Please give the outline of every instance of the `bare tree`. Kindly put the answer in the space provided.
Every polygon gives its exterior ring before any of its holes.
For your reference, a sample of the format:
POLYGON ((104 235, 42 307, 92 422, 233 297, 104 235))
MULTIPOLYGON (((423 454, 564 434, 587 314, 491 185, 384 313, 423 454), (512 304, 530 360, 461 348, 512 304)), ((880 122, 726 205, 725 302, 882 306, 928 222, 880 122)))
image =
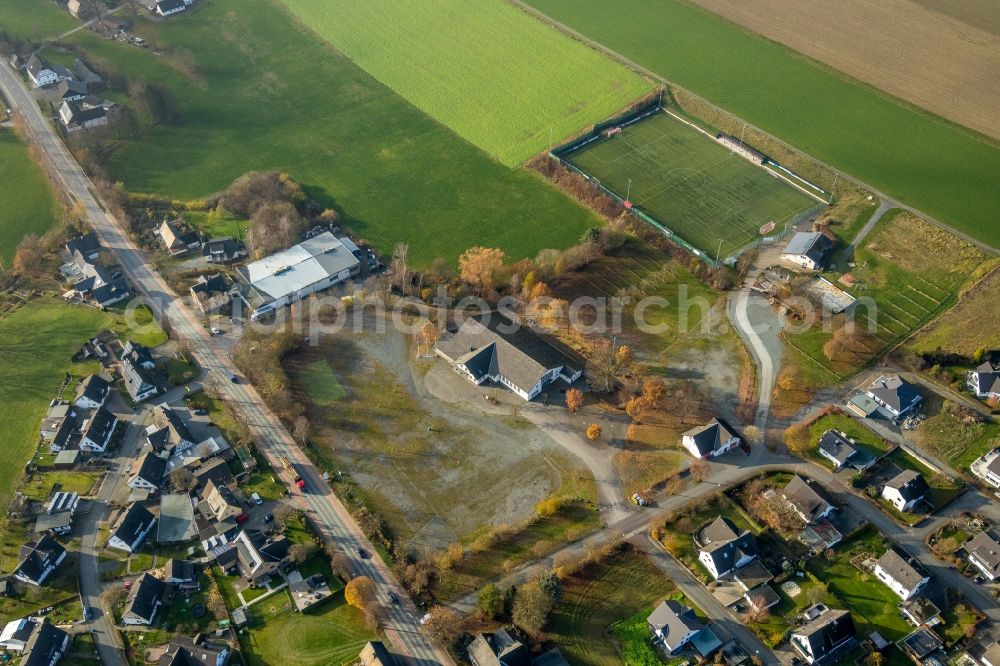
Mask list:
POLYGON ((181 492, 190 492, 196 484, 196 480, 193 474, 185 467, 180 467, 170 472, 170 478, 172 486, 177 490, 181 492))
POLYGON ((394 247, 391 262, 390 260, 391 284, 405 295, 410 282, 410 273, 408 265, 409 244, 405 243, 397 243, 394 247))
POLYGON ((295 419, 293 426, 293 437, 302 444, 305 444, 309 438, 311 427, 310 423, 307 417, 302 414, 295 419))
POLYGON ((277 528, 282 531, 286 530, 290 519, 297 514, 297 510, 293 507, 287 504, 282 503, 277 506, 273 512, 273 519, 277 528))

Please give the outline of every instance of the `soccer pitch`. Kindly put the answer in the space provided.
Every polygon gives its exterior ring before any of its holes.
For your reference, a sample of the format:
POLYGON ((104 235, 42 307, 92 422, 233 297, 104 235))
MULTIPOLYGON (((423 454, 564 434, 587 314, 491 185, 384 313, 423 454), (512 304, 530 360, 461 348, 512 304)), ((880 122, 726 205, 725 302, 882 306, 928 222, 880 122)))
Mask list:
POLYGON ((600 139, 561 157, 624 199, 627 195, 634 205, 692 245, 713 257, 726 257, 759 237, 759 228, 773 220, 777 232, 794 216, 815 206, 818 202, 760 167, 733 153, 709 137, 663 112, 658 112, 648 118, 627 126, 619 134, 600 139))

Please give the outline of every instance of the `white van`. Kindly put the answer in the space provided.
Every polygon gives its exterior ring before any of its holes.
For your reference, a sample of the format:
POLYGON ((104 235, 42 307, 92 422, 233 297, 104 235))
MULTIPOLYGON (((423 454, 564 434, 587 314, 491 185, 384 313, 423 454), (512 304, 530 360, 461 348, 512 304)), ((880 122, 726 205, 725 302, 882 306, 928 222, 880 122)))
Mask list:
POLYGON ((252 499, 256 505, 261 505, 263 502, 262 498, 260 497, 258 493, 254 492, 251 496, 252 499))

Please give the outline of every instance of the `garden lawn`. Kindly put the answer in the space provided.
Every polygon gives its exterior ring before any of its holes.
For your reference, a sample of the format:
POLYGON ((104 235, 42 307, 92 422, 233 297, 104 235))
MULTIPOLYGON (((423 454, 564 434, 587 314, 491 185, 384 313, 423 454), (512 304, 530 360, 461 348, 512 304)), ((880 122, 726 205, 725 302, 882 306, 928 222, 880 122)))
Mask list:
POLYGON ((27 39, 38 40, 55 36, 79 26, 80 22, 55 3, 44 0, 4 0, 2 17, 0 15, 0 27, 10 35, 27 39))
POLYGON ((866 451, 875 458, 883 456, 889 448, 886 441, 856 420, 844 414, 828 414, 816 420, 809 428, 810 446, 810 454, 813 459, 823 465, 832 468, 832 463, 818 452, 819 441, 825 431, 832 429, 844 433, 855 442, 855 447, 866 451))
POLYGON ((531 5, 658 74, 702 96, 798 148, 991 245, 1000 247, 1000 229, 994 223, 996 210, 1000 208, 1000 188, 995 188, 995 174, 1000 172, 1000 144, 902 102, 682 0, 623 0, 612 7, 598 0, 528 0, 531 5))
POLYGON ((38 437, 38 428, 50 401, 55 395, 66 373, 73 370, 72 356, 86 340, 108 326, 108 315, 92 308, 66 305, 54 300, 35 300, 0 318, 0 423, 4 424, 0 431, 0 504, 6 505, 20 477, 24 464, 33 455, 38 437))
POLYGON ((616 62, 536 20, 505 0, 415 2, 401 3, 397 0, 373 0, 362 4, 351 0, 282 0, 296 16, 359 65, 417 107, 509 166, 514 166, 584 128, 610 116, 653 89, 651 84, 616 62))
MULTIPOLYGON (((9 268, 17 246, 25 235, 32 233, 42 235, 57 224, 59 207, 41 168, 30 159, 26 147, 9 127, 0 127, 0 172, 3 176, 3 185, 0 189, 0 263, 9 268)), ((0 18, 0 28, 5 24, 8 9, 5 3, 3 10, 4 16, 0 18)), ((16 0, 16 5, 24 0, 16 0)))
POLYGON ((676 587, 641 553, 628 549, 587 567, 564 580, 560 601, 552 611, 546 632, 571 663, 590 666, 622 664, 622 651, 643 660, 628 664, 652 664, 638 632, 634 630, 634 620, 641 617, 643 623, 659 602, 668 596, 677 595, 676 587))
MULTIPOLYGON (((236 0, 215 0, 164 22, 140 20, 135 30, 159 48, 161 56, 81 31, 69 38, 99 69, 168 86, 176 99, 179 116, 167 124, 146 128, 141 137, 117 143, 104 167, 131 191, 161 194, 172 199, 195 199, 221 189, 245 171, 274 169, 290 173, 320 204, 337 209, 345 225, 387 255, 398 242, 409 243, 412 266, 427 266, 436 255, 452 260, 473 244, 500 247, 513 259, 533 256, 542 248, 569 246, 600 219, 525 169, 509 170, 389 90, 294 19, 276 0, 247 3, 236 0)), ((489 109, 491 113, 502 117, 504 109, 489 109)))
POLYGON ((927 482, 930 487, 928 498, 930 502, 935 509, 942 507, 953 500, 964 492, 964 486, 960 483, 956 483, 945 475, 935 473, 901 448, 897 448, 888 456, 889 460, 903 470, 912 470, 921 474, 927 482))
MULTIPOLYGON (((344 664, 354 663, 366 642, 376 639, 377 635, 367 627, 360 611, 346 604, 342 593, 338 593, 316 611, 301 613, 287 611, 269 614, 270 599, 253 607, 255 618, 262 609, 266 615, 262 622, 256 619, 253 627, 240 637, 246 659, 250 666, 262 666, 281 663, 285 666, 302 666, 344 664)), ((274 596, 288 598, 287 593, 274 596)))

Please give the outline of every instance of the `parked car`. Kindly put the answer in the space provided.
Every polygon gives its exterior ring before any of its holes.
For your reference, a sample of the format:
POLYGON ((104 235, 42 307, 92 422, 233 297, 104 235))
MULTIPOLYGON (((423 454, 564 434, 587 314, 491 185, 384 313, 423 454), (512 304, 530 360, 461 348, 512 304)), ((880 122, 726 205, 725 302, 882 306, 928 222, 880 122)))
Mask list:
POLYGON ((360 558, 364 559, 368 559, 369 555, 367 551, 361 547, 357 548, 357 554, 360 558))
POLYGON ((392 604, 398 605, 399 603, 399 598, 394 591, 389 590, 388 594, 388 598, 392 604))
POLYGON ((198 416, 204 416, 208 415, 208 410, 202 408, 198 408, 193 411, 194 414, 198 416))
POLYGON ((646 498, 636 493, 631 496, 631 501, 638 506, 648 506, 649 502, 646 498))
POLYGON ((257 492, 253 492, 251 496, 251 498, 256 505, 260 505, 264 502, 260 496, 257 492))
POLYGON ((269 513, 264 516, 263 523, 268 523, 272 522, 274 518, 273 514, 269 513))
POLYGON ((231 383, 236 384, 240 383, 239 382, 239 378, 235 375, 231 375, 229 379, 231 383))
POLYGON ((210 329, 211 334, 214 335, 219 335, 223 332, 218 328, 214 326, 213 325, 210 329))

